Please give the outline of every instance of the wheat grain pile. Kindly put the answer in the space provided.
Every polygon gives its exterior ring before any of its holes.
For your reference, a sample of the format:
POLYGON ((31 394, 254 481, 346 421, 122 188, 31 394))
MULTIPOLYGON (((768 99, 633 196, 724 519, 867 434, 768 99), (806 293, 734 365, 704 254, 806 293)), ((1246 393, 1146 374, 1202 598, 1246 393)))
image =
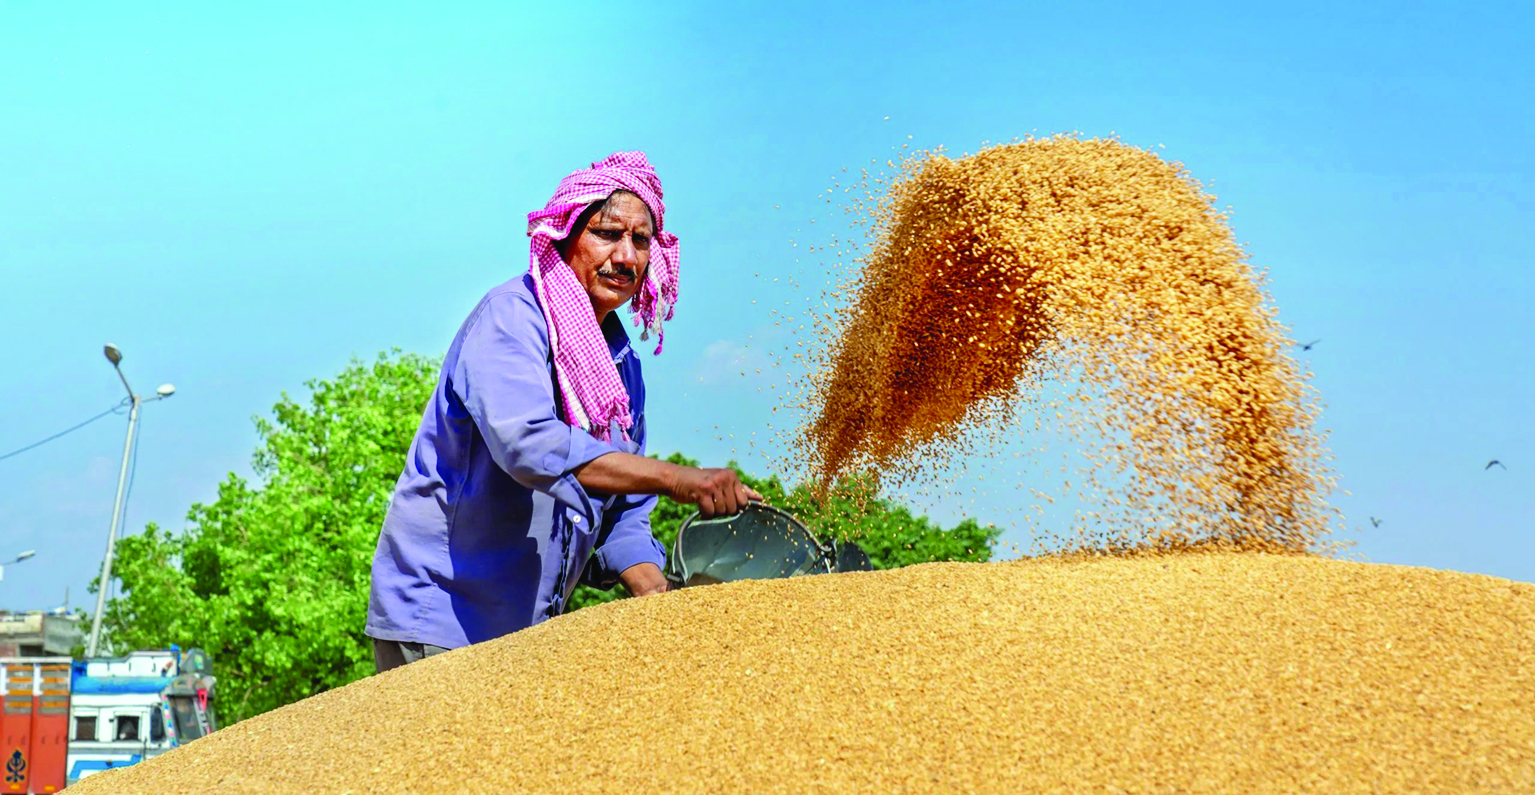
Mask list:
POLYGON ((1490 577, 1290 555, 1192 554, 974 564, 940 563, 887 571, 710 586, 603 605, 364 680, 237 724, 146 763, 84 780, 77 793, 485 792, 656 792, 1532 792, 1535 782, 1535 586, 1490 577))
POLYGON ((1262 276, 1251 268, 1211 196, 1179 165, 1116 141, 1059 136, 1000 145, 957 160, 933 152, 913 157, 881 192, 858 204, 872 241, 854 281, 829 292, 853 294, 851 306, 821 329, 830 343, 812 357, 812 385, 800 404, 809 416, 790 456, 810 463, 822 488, 851 473, 926 481, 1020 429, 1008 420, 1022 414, 1083 446, 1088 462, 1076 485, 1085 508, 1075 524, 1039 545, 1050 551, 1205 546, 1277 551, 1325 551, 1335 516, 1324 500, 1334 481, 1316 430, 1316 397, 1285 348, 1291 343, 1266 298, 1262 276))

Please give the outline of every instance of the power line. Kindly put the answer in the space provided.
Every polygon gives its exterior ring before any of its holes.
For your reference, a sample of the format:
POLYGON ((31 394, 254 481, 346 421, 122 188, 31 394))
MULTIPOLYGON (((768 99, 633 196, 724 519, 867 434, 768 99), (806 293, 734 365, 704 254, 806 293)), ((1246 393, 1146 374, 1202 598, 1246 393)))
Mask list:
POLYGON ((126 400, 97 415, 65 430, 39 441, 0 456, 1 461, 36 448, 82 428, 110 414, 117 412, 130 401, 126 400))

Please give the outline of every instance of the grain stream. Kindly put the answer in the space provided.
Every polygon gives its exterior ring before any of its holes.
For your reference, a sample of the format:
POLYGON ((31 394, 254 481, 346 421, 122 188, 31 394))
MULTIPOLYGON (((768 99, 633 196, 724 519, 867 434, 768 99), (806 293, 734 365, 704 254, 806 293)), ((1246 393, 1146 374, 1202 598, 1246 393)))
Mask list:
POLYGON ((1338 517, 1325 501, 1335 482, 1316 422, 1319 406, 1305 374, 1285 351, 1291 342, 1214 200, 1181 166, 1120 142, 1059 136, 1000 145, 957 160, 930 152, 909 158, 898 176, 871 192, 867 176, 853 208, 872 240, 853 279, 828 290, 834 299, 851 294, 850 304, 817 326, 824 344, 809 356, 810 387, 791 398, 807 420, 791 445, 790 460, 810 463, 814 482, 824 490, 853 475, 897 483, 932 482, 1022 430, 1016 418, 1024 417, 1079 446, 1087 462, 1073 485, 1084 508, 1070 527, 1057 527, 1035 540, 1038 551, 1167 549, 1209 545, 1246 550, 1324 552, 1339 548, 1331 535, 1338 517))

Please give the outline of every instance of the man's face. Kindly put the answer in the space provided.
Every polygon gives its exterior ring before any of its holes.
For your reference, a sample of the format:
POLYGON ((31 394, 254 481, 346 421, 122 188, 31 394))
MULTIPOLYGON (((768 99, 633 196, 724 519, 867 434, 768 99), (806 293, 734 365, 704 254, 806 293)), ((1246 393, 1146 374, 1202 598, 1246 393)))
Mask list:
POLYGON ((589 295, 599 322, 630 299, 637 293, 648 266, 653 228, 650 212, 644 202, 632 194, 618 193, 609 198, 602 210, 593 214, 584 229, 575 234, 566 252, 568 263, 589 295))

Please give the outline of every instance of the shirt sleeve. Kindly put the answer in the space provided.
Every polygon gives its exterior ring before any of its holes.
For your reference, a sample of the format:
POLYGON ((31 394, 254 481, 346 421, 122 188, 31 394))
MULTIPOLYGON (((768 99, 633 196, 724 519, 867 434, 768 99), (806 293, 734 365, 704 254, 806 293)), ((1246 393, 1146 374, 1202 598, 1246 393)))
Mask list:
POLYGON ((513 293, 490 297, 468 322, 449 384, 473 419, 497 465, 521 485, 546 493, 594 523, 593 504, 573 473, 575 469, 616 449, 561 420, 556 414, 553 386, 549 371, 549 348, 544 318, 536 306, 513 293))
MULTIPOLYGON (((655 495, 620 495, 604 514, 604 526, 592 562, 593 568, 591 582, 599 587, 611 588, 621 572, 635 565, 650 562, 664 569, 666 561, 665 549, 652 535, 650 517, 658 499, 655 495)), ((634 439, 638 446, 637 455, 646 455, 646 429, 642 413, 635 426, 634 439)))

